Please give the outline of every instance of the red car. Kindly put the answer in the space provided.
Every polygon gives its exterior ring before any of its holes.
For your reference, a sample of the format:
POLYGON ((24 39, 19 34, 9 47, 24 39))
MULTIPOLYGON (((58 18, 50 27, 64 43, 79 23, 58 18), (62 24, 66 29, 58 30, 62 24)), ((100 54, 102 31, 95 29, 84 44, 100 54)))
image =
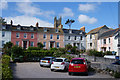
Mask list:
POLYGON ((73 58, 70 62, 68 71, 70 76, 71 74, 75 73, 83 73, 87 75, 88 75, 88 67, 87 62, 85 58, 73 58))

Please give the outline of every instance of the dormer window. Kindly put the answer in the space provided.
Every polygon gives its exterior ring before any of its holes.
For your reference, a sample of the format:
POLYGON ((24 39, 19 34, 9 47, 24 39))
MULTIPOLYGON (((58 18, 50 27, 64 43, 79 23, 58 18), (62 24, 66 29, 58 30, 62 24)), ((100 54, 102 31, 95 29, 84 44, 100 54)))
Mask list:
POLYGON ((69 33, 72 33, 72 30, 69 30, 69 33))
POLYGON ((82 32, 79 33, 82 34, 82 32))
POLYGON ((30 29, 31 30, 33 31, 33 26, 31 24, 30 29))
POLYGON ((56 29, 56 33, 58 33, 58 29, 56 29))
POLYGON ((4 25, 3 24, 2 29, 6 29, 6 26, 4 25))
POLYGON ((17 29, 20 30, 21 28, 19 24, 18 23, 17 29))
POLYGON ((47 32, 47 28, 44 28, 44 32, 47 32))

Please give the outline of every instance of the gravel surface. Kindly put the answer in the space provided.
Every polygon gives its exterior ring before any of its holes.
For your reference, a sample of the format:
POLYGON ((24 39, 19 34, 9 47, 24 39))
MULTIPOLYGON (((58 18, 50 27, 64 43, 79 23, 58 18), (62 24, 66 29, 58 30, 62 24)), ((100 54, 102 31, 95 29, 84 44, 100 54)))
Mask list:
POLYGON ((52 72, 51 73, 50 68, 44 67, 40 67, 39 62, 27 62, 25 63, 11 63, 11 67, 13 71, 13 77, 16 78, 114 78, 112 76, 98 73, 89 72, 88 76, 80 75, 74 75, 70 76, 69 77, 68 72, 58 71, 52 72))

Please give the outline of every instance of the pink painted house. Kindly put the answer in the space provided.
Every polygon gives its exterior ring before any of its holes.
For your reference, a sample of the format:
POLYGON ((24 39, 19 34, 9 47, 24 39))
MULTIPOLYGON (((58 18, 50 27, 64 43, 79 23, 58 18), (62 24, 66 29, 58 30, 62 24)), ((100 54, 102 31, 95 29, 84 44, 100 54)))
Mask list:
POLYGON ((116 56, 117 54, 118 56, 118 29, 119 28, 107 31, 100 35, 97 42, 98 46, 97 50, 100 51, 104 51, 102 52, 109 51, 113 51, 117 52, 116 56))
POLYGON ((15 45, 23 47, 25 49, 26 49, 31 46, 33 47, 37 47, 37 31, 36 33, 37 28, 32 26, 29 27, 25 26, 19 26, 21 25, 14 26, 13 24, 11 34, 11 42, 15 45))

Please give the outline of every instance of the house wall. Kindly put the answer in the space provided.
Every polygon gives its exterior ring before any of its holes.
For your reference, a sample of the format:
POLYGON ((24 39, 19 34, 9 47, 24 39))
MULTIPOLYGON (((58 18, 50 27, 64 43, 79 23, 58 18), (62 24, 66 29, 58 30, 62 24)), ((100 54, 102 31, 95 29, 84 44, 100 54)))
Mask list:
POLYGON ((115 36, 113 36, 111 37, 105 38, 103 39, 103 38, 98 40, 98 46, 97 50, 100 51, 104 51, 100 48, 105 47, 106 47, 106 51, 113 51, 117 52, 116 56, 117 54, 118 56, 118 49, 117 45, 118 43, 118 39, 119 38, 115 39, 115 36), (106 43, 105 45, 103 40, 106 39, 106 43), (109 38, 110 38, 110 44, 109 42, 109 38), (109 49, 110 46, 110 50, 109 49))
POLYGON ((84 50, 86 49, 86 39, 85 35, 81 34, 77 35, 78 34, 70 34, 66 33, 66 35, 64 32, 64 46, 68 44, 71 44, 73 46, 74 43, 76 43, 76 46, 79 48, 77 49, 84 50), (70 35, 70 41, 68 38, 70 35), (77 36, 76 40, 74 39, 76 35, 76 38, 77 36), (77 44, 77 43, 79 43, 79 47, 77 44), (81 41, 81 37, 82 35, 82 39, 81 41))
POLYGON ((54 41, 55 43, 55 48, 57 48, 57 42, 59 42, 59 47, 64 47, 64 43, 63 42, 64 38, 63 34, 55 33, 54 33, 42 32, 44 33, 38 32, 37 37, 38 35, 38 37, 37 41, 42 43, 46 42, 46 46, 45 49, 50 49, 50 41, 54 41), (53 39, 50 39, 50 35, 52 34, 53 35, 53 39), (43 35, 46 34, 46 39, 43 38, 43 35), (59 35, 59 39, 57 39, 57 35, 59 35))
POLYGON ((21 39, 28 40, 29 41, 29 45, 28 48, 30 46, 30 42, 34 42, 34 47, 37 47, 37 32, 30 32, 16 31, 12 31, 11 34, 11 42, 15 45, 16 45, 16 41, 19 41, 19 46, 23 47, 23 41, 22 43, 23 40, 21 39), (31 39, 31 33, 35 34, 34 35, 34 37, 35 38, 31 39), (17 37, 16 39, 16 33, 19 33, 20 34, 18 39, 17 37), (27 38, 24 38, 24 33, 27 33, 27 38))
POLYGON ((5 41, 4 44, 7 42, 11 41, 11 31, 3 31, 5 32, 5 36, 3 38, 2 35, 2 31, 0 31, 0 49, 2 49, 3 48, 2 43, 2 41, 5 41))

